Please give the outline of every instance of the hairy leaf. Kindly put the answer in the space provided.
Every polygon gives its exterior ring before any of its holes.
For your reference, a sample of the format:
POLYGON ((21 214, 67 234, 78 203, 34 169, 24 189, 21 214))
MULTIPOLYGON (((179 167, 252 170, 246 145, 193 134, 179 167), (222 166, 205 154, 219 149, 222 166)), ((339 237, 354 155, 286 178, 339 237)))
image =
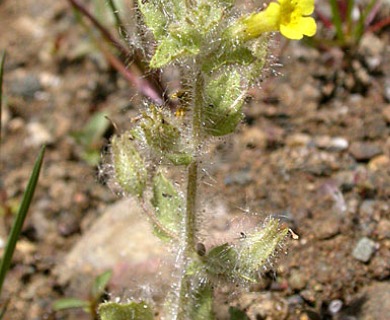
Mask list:
POLYGON ((122 135, 113 137, 111 145, 112 149, 113 160, 115 171, 115 176, 118 183, 124 191, 132 195, 141 196, 146 186, 147 175, 147 171, 142 158, 135 148, 132 141, 132 136, 128 134, 124 134, 122 135))
POLYGON ((152 309, 145 302, 135 303, 137 302, 132 302, 124 304, 116 303, 112 302, 108 302, 99 305, 98 313, 99 313, 101 320, 154 320, 152 309))
POLYGON ((154 225, 154 231, 157 236, 163 240, 167 240, 171 239, 169 234, 165 230, 173 234, 179 234, 181 225, 184 205, 184 200, 170 181, 159 171, 154 178, 153 183, 153 197, 151 202, 155 209, 155 213, 158 220, 164 229, 158 227, 158 225, 154 225))

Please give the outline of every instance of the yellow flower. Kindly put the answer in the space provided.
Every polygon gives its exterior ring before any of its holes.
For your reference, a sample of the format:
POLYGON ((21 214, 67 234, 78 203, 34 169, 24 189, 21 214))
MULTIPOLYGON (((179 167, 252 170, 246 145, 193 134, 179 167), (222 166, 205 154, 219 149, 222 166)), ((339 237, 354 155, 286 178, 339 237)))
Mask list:
POLYGON ((253 14, 248 17, 241 18, 238 25, 234 26, 231 30, 235 35, 244 40, 256 38, 265 32, 278 31, 287 38, 297 40, 302 39, 303 35, 312 36, 316 33, 316 25, 315 21, 312 17, 308 17, 314 12, 314 0, 278 0, 278 2, 273 2, 264 10, 258 13, 253 14))

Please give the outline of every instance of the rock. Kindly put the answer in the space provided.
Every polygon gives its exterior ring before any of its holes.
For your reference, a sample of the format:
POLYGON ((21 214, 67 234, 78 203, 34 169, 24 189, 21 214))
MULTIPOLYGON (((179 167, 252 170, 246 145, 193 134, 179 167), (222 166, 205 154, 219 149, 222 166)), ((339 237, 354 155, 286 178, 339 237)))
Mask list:
POLYGON ((337 185, 341 190, 343 192, 351 191, 355 185, 355 173, 352 171, 341 171, 337 173, 335 177, 336 183, 337 185))
POLYGON ((377 145, 373 143, 369 142, 353 142, 350 147, 349 151, 354 158, 359 161, 365 161, 369 160, 378 155, 382 153, 382 152, 381 148, 377 145))
POLYGON ((390 167, 390 158, 386 155, 380 155, 371 159, 368 164, 368 168, 373 171, 383 170, 390 167))
POLYGON ((335 214, 331 214, 327 219, 313 221, 313 230, 315 230, 315 235, 314 235, 317 239, 324 240, 329 239, 339 234, 340 230, 340 220, 335 214))
POLYGON ((328 309, 329 313, 334 316, 334 315, 338 314, 341 310, 343 306, 343 302, 341 300, 337 299, 336 300, 332 300, 329 304, 328 309))
POLYGON ((262 149, 266 148, 267 144, 267 136, 265 132, 259 128, 254 126, 252 127, 248 127, 243 130, 241 141, 242 144, 249 148, 258 148, 262 149))
POLYGON ((361 296, 364 302, 364 306, 359 306, 361 311, 359 313, 359 320, 366 320, 389 319, 390 311, 390 282, 377 282, 362 290, 361 296))
POLYGON ((375 35, 371 33, 365 33, 360 41, 358 50, 360 54, 364 57, 366 63, 370 71, 376 70, 382 64, 384 51, 386 47, 384 42, 380 38, 375 35))
MULTIPOLYGON (((387 106, 382 110, 382 114, 384 118, 387 123, 390 123, 390 105, 388 106, 387 106)), ((388 87, 389 89, 389 101, 390 99, 390 83, 388 87)))
POLYGON ((11 93, 17 96, 21 96, 21 97, 30 99, 34 98, 36 93, 41 90, 42 90, 42 87, 40 81, 38 77, 34 75, 24 75, 26 76, 19 77, 14 80, 11 84, 10 89, 11 93))
POLYGON ((53 137, 47 129, 41 124, 37 122, 32 122, 27 124, 26 128, 28 133, 28 137, 26 140, 26 144, 30 146, 34 146, 35 147, 44 145, 44 144, 48 145, 53 143, 54 141, 53 137))
POLYGON ((377 225, 376 230, 375 232, 378 237, 379 240, 386 239, 390 239, 390 220, 386 219, 381 219, 377 225))
POLYGON ((246 185, 253 181, 253 178, 249 170, 247 169, 242 169, 242 170, 235 172, 232 173, 225 177, 224 181, 225 185, 229 185, 236 184, 242 186, 246 185))
POLYGON ((145 282, 154 282, 156 287, 160 287, 161 291, 167 290, 169 275, 164 273, 172 266, 171 262, 162 264, 163 261, 167 262, 170 257, 169 252, 159 239, 151 233, 151 229, 146 217, 135 200, 131 199, 124 199, 115 204, 108 207, 105 212, 80 239, 64 258, 62 262, 56 267, 55 271, 60 283, 71 282, 81 275, 88 275, 82 279, 112 268, 114 273, 112 281, 116 290, 129 289, 130 286, 143 284, 145 282), (163 267, 159 268, 161 263, 163 267))
POLYGON ((290 147, 299 147, 308 146, 310 143, 312 139, 311 136, 303 133, 295 133, 297 134, 288 135, 286 139, 286 145, 290 147))
POLYGON ((348 141, 345 138, 341 137, 334 137, 334 138, 324 135, 326 136, 319 136, 314 139, 314 142, 317 147, 321 149, 324 149, 332 151, 342 151, 347 149, 349 145, 348 141))
POLYGON ((288 312, 288 304, 286 300, 277 297, 271 294, 267 293, 244 293, 239 299, 238 303, 240 309, 245 310, 247 314, 250 319, 274 319, 283 320, 287 318, 288 312))
POLYGON ((333 150, 338 151, 342 151, 348 149, 349 145, 349 143, 345 138, 341 137, 334 137, 336 138, 332 138, 331 143, 330 149, 333 150))
POLYGON ((375 279, 382 280, 388 279, 390 275, 390 263, 389 265, 390 257, 390 251, 388 247, 386 249, 385 244, 381 247, 380 247, 378 251, 370 261, 368 273, 372 275, 375 279))
POLYGON ((352 253, 352 254, 355 259, 360 261, 366 263, 370 260, 375 251, 376 251, 377 247, 376 243, 372 240, 366 237, 364 237, 359 240, 352 253))
POLYGON ((290 272, 290 276, 288 280, 289 285, 291 288, 292 289, 296 291, 299 291, 305 288, 307 283, 307 279, 306 278, 302 272, 296 269, 294 269, 290 272))
MULTIPOLYGON (((390 102, 390 79, 386 79, 384 85, 384 97, 387 102, 390 102)), ((389 108, 388 106, 387 108, 389 108)))
POLYGON ((375 211, 376 203, 376 201, 374 200, 364 200, 361 205, 359 211, 360 217, 368 218, 372 218, 375 211))

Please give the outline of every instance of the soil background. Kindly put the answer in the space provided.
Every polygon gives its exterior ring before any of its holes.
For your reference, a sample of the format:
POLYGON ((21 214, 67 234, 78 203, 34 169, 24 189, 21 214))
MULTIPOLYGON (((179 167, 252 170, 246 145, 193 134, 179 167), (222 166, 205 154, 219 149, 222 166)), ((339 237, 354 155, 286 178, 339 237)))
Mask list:
MULTIPOLYGON (((228 305, 234 305, 246 312, 250 319, 390 319, 390 33, 388 28, 376 34, 367 33, 349 67, 345 65, 344 53, 338 48, 318 49, 301 42, 289 42, 276 38, 273 50, 276 57, 270 65, 268 75, 251 93, 245 111, 245 122, 234 137, 216 141, 212 147, 213 163, 205 168, 203 203, 207 201, 204 216, 208 223, 204 233, 209 242, 242 236, 250 225, 271 215, 279 218, 299 235, 299 240, 290 239, 264 271, 260 282, 246 291, 226 286, 219 291, 215 309, 219 319, 228 319, 228 305)), ((2 120, 0 191, 0 243, 2 248, 36 157, 42 144, 47 146, 41 178, 2 293, 2 304, 10 298, 5 319, 90 319, 82 310, 54 312, 52 302, 63 297, 88 298, 92 281, 102 271, 112 269, 114 274, 108 286, 106 299, 128 299, 138 294, 158 300, 167 284, 164 271, 169 275, 168 263, 159 270, 158 266, 166 256, 166 249, 155 242, 145 228, 145 220, 133 202, 120 199, 108 186, 107 171, 86 161, 86 149, 104 155, 115 128, 109 124, 96 141, 87 146, 76 139, 96 113, 104 111, 120 130, 125 130, 144 105, 142 97, 109 64, 87 32, 78 22, 67 1, 33 0, 1 0, 0 5, 0 49, 7 51, 4 75, 4 98, 2 120), (123 228, 123 221, 132 221, 128 229, 123 228), (120 214, 130 211, 129 216, 120 214)), ((128 23, 129 35, 133 25, 130 14, 128 23)), ((167 73, 166 77, 175 83, 174 75, 167 73)), ((131 12, 131 0, 125 7, 131 12)), ((319 31, 329 37, 329 31, 319 31)))

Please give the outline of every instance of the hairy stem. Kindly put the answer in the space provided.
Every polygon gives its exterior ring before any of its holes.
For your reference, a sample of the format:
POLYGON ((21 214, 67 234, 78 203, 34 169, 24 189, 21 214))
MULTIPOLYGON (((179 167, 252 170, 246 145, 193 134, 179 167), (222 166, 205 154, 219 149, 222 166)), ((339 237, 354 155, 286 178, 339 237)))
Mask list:
POLYGON ((197 208, 196 204, 197 200, 198 174, 198 154, 200 147, 202 132, 202 125, 203 89, 203 75, 199 72, 196 77, 195 82, 194 89, 192 123, 193 155, 193 162, 188 166, 187 177, 187 184, 186 209, 184 237, 185 241, 185 246, 182 261, 182 271, 179 298, 178 315, 177 320, 185 320, 189 318, 188 312, 191 305, 192 293, 192 277, 186 274, 186 270, 191 261, 196 255, 197 232, 198 228, 197 223, 197 208))

